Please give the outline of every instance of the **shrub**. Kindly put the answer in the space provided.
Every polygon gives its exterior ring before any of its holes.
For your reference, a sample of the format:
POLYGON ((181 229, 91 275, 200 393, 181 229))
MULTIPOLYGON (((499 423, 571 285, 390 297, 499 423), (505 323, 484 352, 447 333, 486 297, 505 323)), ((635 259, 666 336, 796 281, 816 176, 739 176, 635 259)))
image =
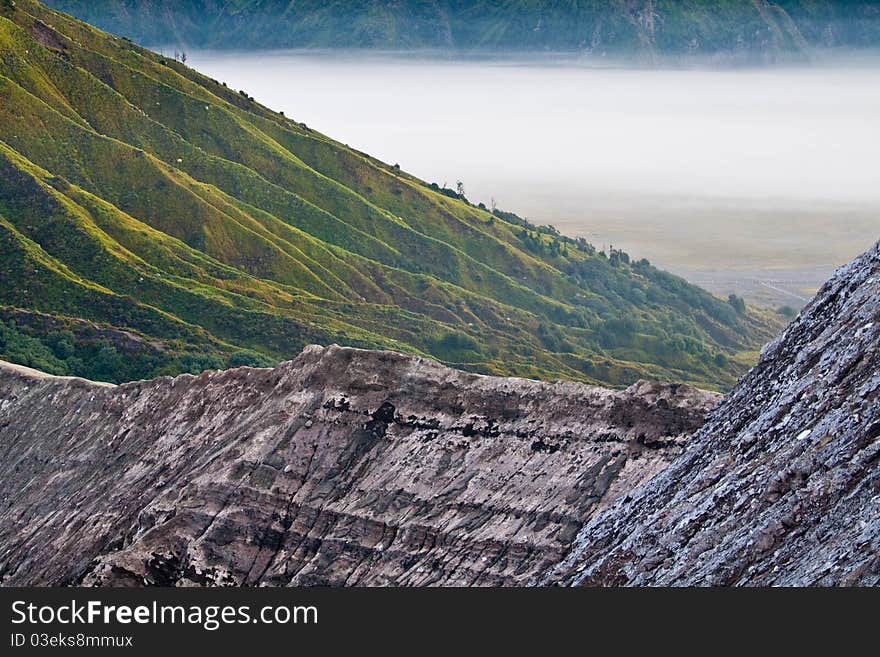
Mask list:
POLYGON ((61 330, 59 331, 54 331, 48 334, 46 340, 49 346, 56 357, 62 360, 66 360, 73 356, 75 351, 75 336, 70 330, 61 330))
POLYGON ((249 350, 241 350, 235 352, 228 357, 227 365, 229 368, 246 367, 270 367, 274 365, 274 361, 263 355, 257 352, 249 350))
POLYGON ((216 370, 224 368, 224 361, 217 356, 212 354, 202 353, 186 353, 180 357, 180 371, 196 374, 206 370, 216 370))
POLYGON ((471 337, 465 334, 453 331, 445 333, 439 342, 439 345, 447 349, 454 349, 459 350, 463 349, 470 350, 478 350, 480 345, 471 337))
POLYGON ((604 321, 598 331, 598 336, 602 345, 606 347, 616 347, 630 345, 638 328, 637 323, 632 319, 628 317, 620 317, 604 321))
POLYGON ((745 314, 746 310, 746 305, 743 299, 734 294, 730 294, 728 298, 728 302, 734 309, 737 313, 741 314, 745 314))
POLYGON ((119 374, 123 364, 121 356, 113 345, 106 341, 101 341, 93 358, 86 362, 86 377, 95 380, 114 382, 119 380, 119 374))

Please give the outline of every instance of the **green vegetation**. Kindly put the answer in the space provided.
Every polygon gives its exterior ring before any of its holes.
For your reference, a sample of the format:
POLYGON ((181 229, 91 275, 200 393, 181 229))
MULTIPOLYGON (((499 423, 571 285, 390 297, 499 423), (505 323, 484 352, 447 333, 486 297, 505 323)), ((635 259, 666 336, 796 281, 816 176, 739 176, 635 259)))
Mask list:
POLYGON ((744 300, 733 293, 728 296, 728 302, 734 309, 737 313, 742 314, 746 314, 746 305, 744 300))
POLYGON ((430 356, 475 372, 591 381, 620 386, 644 377, 726 388, 749 364, 737 354, 752 352, 773 333, 775 318, 732 305, 620 251, 599 253, 586 241, 569 239, 550 226, 537 227, 511 213, 470 205, 460 184, 454 192, 433 186, 311 130, 176 62, 109 35, 31 0, 18 0, 15 8, 0 6, 0 293, 7 338, 0 356, 53 371, 114 381, 225 366, 266 365, 294 356, 309 342, 383 348, 430 356))
POLYGON ((248 350, 240 350, 228 355, 209 344, 188 344, 172 341, 165 343, 148 341, 133 333, 102 326, 76 319, 4 307, 0 309, 0 355, 4 359, 56 375, 77 376, 93 380, 120 383, 126 381, 187 372, 196 374, 207 369, 219 369, 229 367, 270 367, 276 362, 259 353, 248 350))
POLYGON ((194 2, 175 0, 50 0, 50 5, 110 31, 149 45, 174 44, 206 48, 336 48, 585 51, 600 55, 643 55, 723 52, 761 57, 782 52, 802 52, 812 46, 875 47, 880 39, 880 16, 871 0, 778 0, 772 3, 752 0, 705 0, 637 2, 594 0, 563 2, 524 0, 459 0, 378 2, 367 0, 201 0, 194 2))

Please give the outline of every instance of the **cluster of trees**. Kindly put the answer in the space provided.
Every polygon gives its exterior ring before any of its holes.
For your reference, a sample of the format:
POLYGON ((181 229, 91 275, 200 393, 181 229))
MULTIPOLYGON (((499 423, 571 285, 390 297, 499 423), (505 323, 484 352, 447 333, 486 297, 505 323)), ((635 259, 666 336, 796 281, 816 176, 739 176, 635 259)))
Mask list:
MULTIPOLYGON (((451 198, 468 202, 465 193, 465 189, 462 181, 457 181, 455 189, 448 188, 445 183, 441 186, 436 183, 430 183, 429 188, 434 191, 451 198)), ((399 170, 399 165, 395 164, 395 168, 399 170)))
MULTIPOLYGON (((493 199, 492 215, 523 229, 519 234, 521 239, 526 235, 534 233, 537 238, 541 236, 551 236, 550 242, 558 242, 556 249, 561 252, 564 247, 571 247, 592 256, 596 253, 596 248, 583 237, 573 238, 563 235, 554 225, 537 225, 511 212, 505 211, 495 208, 493 199)), ((487 209, 481 203, 481 209, 487 209)))
POLYGON ((62 329, 43 332, 8 321, 0 320, 0 359, 34 368, 55 375, 76 376, 98 381, 118 383, 164 375, 174 375, 187 372, 196 374, 207 369, 223 369, 229 367, 272 367, 275 361, 260 353, 250 350, 238 350, 228 355, 196 349, 177 351, 171 348, 160 351, 147 347, 122 350, 107 339, 78 336, 71 330, 62 329))
MULTIPOLYGON (((522 229, 518 235, 526 248, 533 253, 547 253, 551 255, 565 257, 569 255, 568 246, 593 256, 596 252, 596 248, 583 237, 573 238, 564 235, 553 225, 537 225, 525 219, 514 213, 498 209, 493 197, 490 208, 480 201, 476 207, 492 214, 487 223, 491 225, 496 217, 510 224, 517 226, 522 229), (549 236, 553 239, 547 240, 541 236, 549 236)), ((457 181, 454 189, 447 187, 445 182, 442 186, 432 182, 427 186, 432 190, 448 197, 463 201, 470 204, 465 194, 465 188, 462 181, 457 181)), ((397 171, 400 165, 396 164, 392 167, 397 171)))
MULTIPOLYGON (((182 64, 186 64, 187 60, 187 55, 185 50, 178 50, 176 47, 173 52, 173 60, 182 64)), ((162 57, 165 57, 165 53, 164 49, 160 49, 159 52, 162 57)), ((126 37, 121 37, 126 41, 132 41, 126 37)), ((163 59, 162 64, 167 64, 163 59)))
POLYGON ((544 239, 540 232, 524 228, 519 232, 518 236, 526 249, 534 253, 548 254, 552 256, 566 257, 569 255, 568 248, 564 241, 557 238, 549 240, 544 239))
POLYGON ((653 267, 647 260, 643 259, 632 263, 632 270, 643 276, 655 285, 649 296, 649 300, 655 300, 676 307, 682 308, 689 307, 695 310, 701 310, 717 321, 728 326, 735 327, 741 327, 741 316, 745 311, 745 303, 741 303, 742 313, 738 311, 729 301, 726 303, 702 289, 690 284, 682 278, 653 267))
POLYGON ((603 320, 595 330, 599 346, 605 349, 639 351, 650 355, 657 361, 669 366, 679 366, 696 361, 701 362, 704 366, 724 368, 728 366, 728 357, 722 352, 708 349, 704 343, 694 335, 679 331, 681 327, 671 327, 668 331, 659 330, 655 325, 652 330, 655 336, 643 332, 650 329, 640 320, 628 315, 621 315, 603 320))
POLYGON ((575 346, 567 339, 562 329, 558 325, 543 323, 543 322, 538 325, 537 334, 543 345, 550 351, 560 353, 572 353, 576 351, 575 346))
POLYGON ((433 347, 438 356, 449 362, 463 362, 472 359, 480 353, 480 345, 473 337, 461 332, 452 330, 446 332, 434 341, 433 347))
POLYGON ((227 356, 220 354, 208 352, 185 352, 177 358, 178 363, 174 368, 176 373, 188 373, 197 374, 203 371, 242 367, 271 367, 275 365, 275 361, 260 353, 250 350, 238 350, 227 356))
POLYGON ((629 265, 631 263, 630 256, 625 252, 619 249, 615 249, 612 245, 609 249, 609 253, 607 256, 610 264, 615 267, 619 266, 621 264, 629 265))
POLYGON ((16 330, 14 324, 0 320, 0 358, 12 362, 41 370, 53 374, 68 374, 64 363, 58 359, 50 348, 41 341, 16 330))
MULTIPOLYGON (((670 305, 684 310, 703 311, 710 317, 726 325, 737 325, 746 308, 744 299, 731 294, 727 303, 673 275, 657 269, 646 259, 634 260, 624 251, 610 246, 607 254, 603 251, 598 259, 568 260, 559 267, 580 285, 595 293, 572 301, 585 307, 579 318, 564 320, 570 326, 595 327, 597 347, 620 348, 633 345, 640 328, 640 321, 628 315, 633 307, 644 308, 650 305, 670 305), (645 282, 632 278, 626 270, 637 273, 645 282)), ((564 236, 553 226, 538 226, 512 213, 493 208, 492 214, 507 222, 521 227, 518 236, 528 251, 566 257, 570 246, 589 255, 596 255, 596 248, 584 238, 572 239, 564 236)), ((642 346, 657 355, 673 358, 689 353, 722 368, 727 365, 727 358, 722 352, 709 352, 696 336, 685 333, 642 346)), ((546 346, 553 351, 565 351, 564 345, 553 337, 542 323, 543 330, 539 329, 539 336, 546 346)), ((647 334, 656 333, 657 325, 641 329, 647 334)))
POLYGON ((42 336, 31 335, 11 321, 0 321, 0 358, 53 374, 79 376, 95 380, 117 382, 124 380, 127 373, 141 368, 144 364, 136 359, 132 360, 123 359, 122 355, 108 340, 97 340, 87 343, 78 341, 70 330, 54 330, 42 336))

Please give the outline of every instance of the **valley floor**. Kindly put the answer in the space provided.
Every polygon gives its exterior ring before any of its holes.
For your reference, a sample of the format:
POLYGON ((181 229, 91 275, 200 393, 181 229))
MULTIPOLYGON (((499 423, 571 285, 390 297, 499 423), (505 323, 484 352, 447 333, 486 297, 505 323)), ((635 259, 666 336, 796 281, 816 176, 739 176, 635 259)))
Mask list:
POLYGON ((788 306, 798 310, 808 301, 837 268, 863 251, 865 243, 880 235, 880 204, 808 203, 792 201, 757 203, 742 201, 659 197, 626 199, 614 196, 591 199, 586 210, 554 206, 551 199, 546 199, 547 216, 565 233, 584 237, 600 247, 604 244, 623 249, 636 258, 646 257, 653 263, 723 297, 733 292, 752 303, 778 308, 788 306))

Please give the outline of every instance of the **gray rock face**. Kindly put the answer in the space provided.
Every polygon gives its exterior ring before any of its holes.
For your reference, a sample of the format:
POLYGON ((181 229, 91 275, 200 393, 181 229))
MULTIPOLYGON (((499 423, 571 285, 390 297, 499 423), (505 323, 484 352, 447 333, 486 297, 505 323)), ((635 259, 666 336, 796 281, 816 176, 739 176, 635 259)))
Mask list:
POLYGON ((505 585, 535 581, 563 558, 581 527, 590 517, 667 466, 698 427, 718 396, 685 386, 639 383, 622 392, 575 384, 483 377, 451 370, 431 361, 387 352, 309 347, 296 359, 271 370, 241 369, 113 386, 48 376, 20 367, 0 364, 0 576, 3 585, 226 585, 505 585))
POLYGON ((596 585, 880 585, 880 243, 851 264, 840 269, 790 327, 764 350, 759 363, 714 410, 681 457, 644 487, 624 497, 608 511, 593 518, 580 530, 571 553, 541 582, 596 585))

